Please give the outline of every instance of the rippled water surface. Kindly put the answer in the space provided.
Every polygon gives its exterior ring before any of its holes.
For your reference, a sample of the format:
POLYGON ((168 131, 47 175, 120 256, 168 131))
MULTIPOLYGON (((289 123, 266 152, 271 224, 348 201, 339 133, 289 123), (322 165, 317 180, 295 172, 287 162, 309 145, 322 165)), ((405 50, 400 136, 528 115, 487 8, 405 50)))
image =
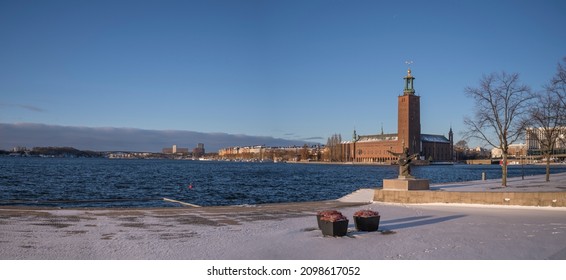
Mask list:
MULTIPOLYGON (((335 199, 361 188, 381 186, 383 178, 395 178, 397 174, 397 166, 377 166, 265 163, 214 162, 206 161, 81 159, 43 158, 20 158, 0 157, 0 205, 56 206, 61 207, 175 207, 179 204, 162 201, 164 197, 204 206, 251 204, 282 202, 292 202, 335 199)), ((481 173, 485 172, 488 178, 501 178, 501 170, 499 166, 441 165, 443 166, 421 166, 413 167, 413 174, 417 177, 430 179, 432 183, 463 181, 481 179, 481 173)), ((509 177, 521 176, 523 169, 527 176, 534 174, 545 174, 544 166, 510 166, 509 177)), ((566 166, 552 166, 552 172, 566 172, 566 166)))

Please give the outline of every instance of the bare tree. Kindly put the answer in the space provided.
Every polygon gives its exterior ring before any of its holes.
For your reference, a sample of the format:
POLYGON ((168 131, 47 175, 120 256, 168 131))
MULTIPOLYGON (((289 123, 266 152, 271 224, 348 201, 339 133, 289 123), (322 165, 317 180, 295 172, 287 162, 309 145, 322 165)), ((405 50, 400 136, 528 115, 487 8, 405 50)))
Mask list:
POLYGON ((327 143, 326 145, 329 150, 329 160, 332 161, 341 161, 342 159, 342 144, 341 146, 342 139, 340 134, 335 134, 328 138, 327 143))
POLYGON ((548 90, 540 93, 536 98, 537 101, 530 111, 530 124, 535 127, 527 128, 527 138, 537 142, 541 152, 546 160, 546 175, 545 179, 548 183, 550 179, 550 164, 551 156, 554 152, 556 144, 562 133, 562 121, 564 117, 564 106, 561 106, 561 102, 560 97, 548 90))
POLYGON ((507 159, 509 146, 518 140, 524 132, 529 111, 529 103, 533 97, 531 90, 528 86, 520 84, 519 76, 517 73, 509 74, 503 72, 484 75, 480 81, 480 84, 478 88, 468 87, 464 90, 467 96, 473 98, 475 102, 474 109, 474 117, 465 117, 464 122, 467 128, 466 136, 469 138, 476 138, 486 143, 495 148, 501 149, 502 153, 502 186, 507 186, 507 159))
MULTIPOLYGON (((566 126, 566 115, 563 113, 566 112, 566 57, 563 58, 563 63, 558 63, 557 69, 557 73, 555 75, 551 80, 550 84, 545 87, 546 92, 550 92, 558 97, 559 103, 561 105, 562 115, 560 126, 566 126)), ((566 140, 563 136, 559 137, 558 141, 561 141, 563 146, 566 145, 566 140)))
MULTIPOLYGON (((562 145, 566 144, 563 136, 566 123, 566 67, 558 62, 557 72, 537 98, 536 106, 533 106, 531 113, 531 123, 535 128, 530 128, 527 132, 529 137, 537 143, 540 150, 546 160, 546 181, 550 181, 550 166, 551 156, 554 152, 558 141, 562 141, 562 145)), ((566 63, 566 57, 562 60, 566 63)))

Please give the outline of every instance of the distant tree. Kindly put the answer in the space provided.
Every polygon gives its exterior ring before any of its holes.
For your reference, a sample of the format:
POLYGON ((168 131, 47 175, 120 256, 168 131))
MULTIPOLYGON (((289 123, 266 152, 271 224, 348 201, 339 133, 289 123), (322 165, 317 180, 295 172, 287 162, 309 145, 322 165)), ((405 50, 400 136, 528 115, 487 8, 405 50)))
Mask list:
POLYGON ((289 159, 286 155, 288 153, 283 149, 275 149, 273 152, 274 161, 275 160, 280 160, 285 161, 289 159))
POLYGON ((457 142, 454 146, 458 148, 466 150, 467 148, 468 150, 468 146, 467 141, 463 140, 461 140, 457 142))
POLYGON ((315 159, 316 161, 320 161, 321 159, 322 154, 320 145, 317 145, 315 157, 316 157, 315 159))
POLYGON ((550 162, 558 141, 562 140, 561 136, 564 132, 564 128, 566 116, 566 108, 564 98, 566 98, 566 72, 564 67, 559 63, 557 74, 551 80, 550 84, 545 86, 545 90, 537 95, 535 103, 531 109, 530 114, 530 123, 533 127, 528 130, 529 136, 538 142, 542 154, 546 161, 546 173, 545 180, 550 182, 550 162))
POLYGON ((527 123, 527 119, 529 112, 529 103, 534 98, 529 86, 521 84, 517 73, 509 74, 502 72, 483 76, 478 87, 469 87, 465 88, 466 95, 474 100, 474 117, 465 117, 464 122, 467 128, 466 137, 478 139, 502 151, 502 186, 507 186, 507 158, 510 145, 514 143, 521 137, 525 130, 527 123))
POLYGON ((342 159, 342 149, 341 145, 342 139, 340 134, 335 134, 328 138, 326 147, 327 146, 329 154, 328 157, 329 157, 329 161, 341 161, 342 159))
POLYGON ((274 153, 273 149, 269 148, 265 150, 264 154, 264 158, 268 160, 275 160, 274 153))
POLYGON ((304 144, 301 150, 301 160, 308 160, 309 158, 309 148, 307 144, 304 144))
POLYGON ((454 152, 456 156, 456 160, 464 160, 468 159, 467 155, 467 151, 469 150, 468 146, 467 141, 463 140, 461 140, 454 144, 454 152))
POLYGON ((249 160, 253 158, 253 154, 249 152, 242 152, 241 154, 241 158, 247 160, 249 160))
POLYGON ((328 161, 332 161, 332 154, 333 150, 332 148, 333 144, 332 141, 332 137, 328 137, 330 138, 327 138, 327 142, 325 148, 326 146, 325 160, 328 161))

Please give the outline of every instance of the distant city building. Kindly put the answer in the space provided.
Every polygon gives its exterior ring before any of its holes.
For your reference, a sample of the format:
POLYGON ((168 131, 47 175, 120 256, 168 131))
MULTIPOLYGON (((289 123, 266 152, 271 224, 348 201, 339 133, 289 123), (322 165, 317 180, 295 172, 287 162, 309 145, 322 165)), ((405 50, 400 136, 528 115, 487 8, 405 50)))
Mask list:
POLYGON ((481 158, 489 158, 491 155, 491 151, 487 149, 480 146, 478 146, 474 148, 470 148, 469 150, 474 152, 481 158))
POLYGON ((187 154, 189 153, 189 149, 187 148, 178 148, 177 145, 172 145, 172 147, 170 148, 163 148, 162 151, 163 154, 187 154))
MULTIPOLYGON (((526 128, 526 144, 529 150, 541 150, 540 140, 544 141, 546 137, 544 133, 544 128, 531 128, 526 128)), ((560 130, 559 131, 558 140, 557 138, 555 149, 566 149, 566 127, 560 127, 556 129, 560 130)))
POLYGON ((16 146, 18 147, 13 147, 11 150, 11 152, 24 152, 28 150, 26 147, 20 146, 16 146))
POLYGON ((312 160, 316 161, 320 160, 322 149, 320 145, 306 146, 272 147, 261 145, 252 146, 232 147, 220 149, 218 153, 219 157, 224 159, 247 160, 276 161, 305 161, 312 160))
POLYGON ((133 159, 148 158, 152 156, 154 154, 147 152, 111 152, 106 155, 107 158, 112 159, 133 159))
POLYGON ((193 157, 200 157, 204 156, 205 152, 204 144, 203 143, 199 143, 196 145, 198 146, 193 149, 193 157))
POLYGON ((258 146, 246 146, 238 147, 240 146, 233 147, 229 147, 221 149, 218 151, 220 157, 237 157, 243 155, 258 155, 267 150, 272 148, 260 145, 256 145, 258 146))
MULTIPOLYGON (((519 143, 517 144, 513 144, 509 145, 508 150, 508 156, 510 157, 519 158, 527 155, 527 145, 523 143, 519 143)), ((502 150, 498 148, 494 148, 491 150, 491 154, 492 158, 502 158, 502 150)))

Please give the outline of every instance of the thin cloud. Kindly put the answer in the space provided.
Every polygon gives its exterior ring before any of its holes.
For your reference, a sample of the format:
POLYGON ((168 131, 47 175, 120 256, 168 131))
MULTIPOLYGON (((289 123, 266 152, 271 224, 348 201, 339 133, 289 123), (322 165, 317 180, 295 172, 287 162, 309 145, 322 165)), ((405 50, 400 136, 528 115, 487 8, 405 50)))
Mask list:
POLYGON ((315 137, 302 138, 301 140, 306 141, 315 141, 324 140, 324 138, 322 137, 317 136, 315 137))
POLYGON ((39 107, 34 106, 30 105, 20 104, 16 104, 18 107, 32 111, 37 112, 45 112, 45 110, 39 107))
POLYGON ((31 105, 25 104, 16 104, 4 103, 0 103, 0 107, 8 107, 25 109, 26 110, 36 112, 45 112, 45 110, 39 107, 31 105))

